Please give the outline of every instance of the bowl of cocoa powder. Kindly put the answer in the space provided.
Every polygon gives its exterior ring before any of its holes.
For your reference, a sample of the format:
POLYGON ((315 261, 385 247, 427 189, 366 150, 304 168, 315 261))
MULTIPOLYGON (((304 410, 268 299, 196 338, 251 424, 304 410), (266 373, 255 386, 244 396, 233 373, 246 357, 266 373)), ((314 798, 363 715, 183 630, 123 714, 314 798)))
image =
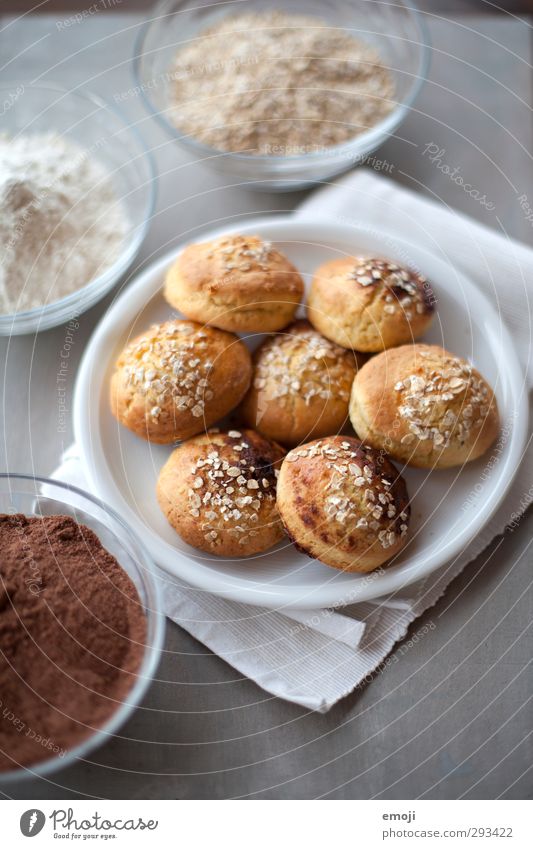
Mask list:
POLYGON ((111 739, 142 698, 155 673, 163 640, 164 620, 152 562, 135 534, 107 505, 78 489, 58 482, 24 475, 0 475, 0 702, 0 783, 48 774, 85 757, 93 748, 111 739))
POLYGON ((366 161, 370 154, 397 129, 408 114, 427 75, 430 47, 424 20, 409 0, 392 3, 380 0, 293 0, 279 4, 278 0, 220 0, 201 5, 194 0, 162 0, 151 11, 135 45, 134 68, 138 85, 123 95, 140 94, 149 110, 174 140, 195 159, 232 177, 245 187, 278 192, 306 187, 366 161))

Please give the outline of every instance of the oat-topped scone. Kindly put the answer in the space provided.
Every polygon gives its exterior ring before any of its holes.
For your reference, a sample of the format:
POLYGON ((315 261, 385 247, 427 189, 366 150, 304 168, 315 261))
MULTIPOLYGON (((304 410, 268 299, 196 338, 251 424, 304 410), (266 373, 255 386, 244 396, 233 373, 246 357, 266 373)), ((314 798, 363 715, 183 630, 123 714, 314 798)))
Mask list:
POLYGON ((327 262, 318 268, 313 279, 308 301, 308 318, 315 328, 328 338, 345 347, 364 352, 376 352, 412 341, 420 337, 430 325, 435 311, 435 299, 428 281, 419 273, 384 259, 363 257, 347 257, 327 262))
POLYGON ((157 486, 158 503, 169 522, 185 542, 208 553, 224 557, 241 557, 256 554, 270 548, 284 536, 275 501, 278 471, 284 452, 281 447, 250 430, 210 433, 192 438, 176 448, 161 470, 157 486))
POLYGON ((288 453, 282 464, 278 482, 277 501, 279 513, 289 536, 299 549, 310 556, 338 569, 355 572, 369 572, 386 563, 402 549, 407 540, 409 517, 408 497, 404 480, 385 456, 351 437, 334 436, 298 447, 288 453))
POLYGON ((270 438, 287 445, 295 445, 316 437, 334 434, 341 430, 347 419, 351 386, 358 367, 366 358, 361 355, 357 356, 322 336, 303 319, 292 324, 284 331, 266 340, 255 352, 253 358, 254 371, 251 386, 242 406, 243 417, 249 426, 256 428, 270 438))
POLYGON ((271 243, 256 236, 228 235, 209 242, 190 245, 184 249, 168 272, 164 292, 166 300, 188 318, 234 332, 271 332, 283 328, 292 320, 303 295, 304 285, 300 274, 284 255, 275 249, 271 243))
POLYGON ((111 381, 110 396, 112 412, 120 422, 139 436, 156 443, 169 443, 201 432, 232 410, 241 400, 249 385, 251 377, 251 357, 245 345, 233 334, 187 321, 176 320, 154 325, 126 346, 119 358, 111 381))
POLYGON ((353 384, 350 406, 350 418, 358 436, 373 447, 383 449, 393 457, 414 466, 444 468, 474 460, 486 452, 499 434, 499 418, 497 404, 492 390, 480 373, 465 360, 437 346, 417 344, 399 347, 379 354, 362 367, 353 384))

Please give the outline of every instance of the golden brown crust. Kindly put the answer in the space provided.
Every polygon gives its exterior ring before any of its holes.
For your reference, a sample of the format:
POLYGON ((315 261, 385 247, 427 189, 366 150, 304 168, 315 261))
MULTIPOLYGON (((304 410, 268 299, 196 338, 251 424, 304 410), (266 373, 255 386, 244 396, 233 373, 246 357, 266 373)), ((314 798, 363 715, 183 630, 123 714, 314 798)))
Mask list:
POLYGON ((112 412, 120 422, 142 438, 158 443, 167 443, 186 438, 203 431, 232 410, 241 400, 248 388, 252 374, 250 354, 245 345, 232 334, 188 321, 175 320, 156 325, 132 341, 122 352, 111 380, 110 398, 112 412))
POLYGON ((250 430, 209 433, 194 437, 176 448, 161 470, 157 485, 157 495, 160 506, 168 521, 185 542, 194 547, 218 556, 231 558, 249 556, 269 549, 283 538, 283 530, 277 510, 275 497, 278 471, 284 452, 281 447, 250 430))
POLYGON ((422 335, 430 325, 434 314, 434 297, 427 281, 418 273, 383 259, 359 257, 347 257, 328 262, 319 267, 315 273, 309 293, 307 315, 314 327, 325 336, 343 347, 365 352, 376 352, 412 341, 422 335))
POLYGON ((484 454, 497 438, 500 426, 497 404, 492 390, 476 369, 465 360, 437 346, 418 344, 404 346, 384 352, 371 359, 359 372, 353 384, 350 405, 350 418, 357 435, 370 445, 386 451, 394 458, 410 465, 425 468, 442 468, 464 464, 484 454))
POLYGON ((341 430, 347 419, 351 386, 358 366, 367 358, 349 351, 322 337, 306 320, 299 320, 288 327, 284 332, 267 339, 254 353, 252 383, 241 408, 244 421, 270 438, 286 445, 295 445, 313 438, 334 434, 341 430))
POLYGON ((336 436, 306 444, 289 452, 282 464, 278 482, 277 501, 279 512, 288 534, 297 547, 305 553, 335 568, 355 572, 370 572, 387 562, 401 550, 407 541, 409 506, 405 482, 391 463, 380 453, 351 437, 336 436))
POLYGON ((185 248, 169 270, 165 281, 164 296, 169 303, 189 318, 227 330, 238 332, 269 332, 281 329, 290 323, 303 296, 304 284, 299 272, 283 255, 257 236, 223 236, 211 242, 192 244, 185 248))

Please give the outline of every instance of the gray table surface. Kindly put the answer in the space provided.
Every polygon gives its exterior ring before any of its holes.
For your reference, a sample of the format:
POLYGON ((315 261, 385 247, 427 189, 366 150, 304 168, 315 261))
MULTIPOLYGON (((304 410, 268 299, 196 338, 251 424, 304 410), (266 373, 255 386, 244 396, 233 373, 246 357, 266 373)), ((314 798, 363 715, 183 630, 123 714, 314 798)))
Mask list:
MULTIPOLYGON (((532 737, 530 624, 533 618, 531 532, 531 515, 512 532, 496 540, 452 585, 443 600, 412 626, 411 638, 420 631, 424 636, 398 646, 386 670, 322 717, 271 697, 211 653, 174 624, 169 623, 162 663, 143 704, 113 740, 82 762, 45 780, 34 780, 4 793, 17 798, 317 798, 531 798, 532 737)), ((516 199, 523 191, 533 199, 531 33, 529 21, 500 16, 446 18, 426 14, 434 48, 430 79, 402 128, 378 153, 392 165, 392 178, 531 244, 532 231, 516 199), (470 183, 498 203, 490 213, 435 167, 422 152, 430 141, 445 149, 445 162, 461 169, 470 183)), ((28 16, 16 21, 0 16, 0 57, 5 78, 52 79, 74 86, 85 83, 110 97, 132 87, 131 56, 139 17, 105 11, 61 32, 53 16, 28 16)), ((159 201, 138 266, 179 242, 183 230, 198 233, 239 216, 295 208, 305 194, 276 195, 245 191, 182 156, 133 96, 121 104, 155 153, 159 172, 159 201)), ((1 467, 13 471, 51 473, 72 436, 59 432, 55 412, 55 373, 65 329, 59 328, 37 336, 0 340, 3 392, 1 467)), ((71 360, 67 398, 71 404, 76 368, 87 340, 110 298, 82 317, 71 360)))

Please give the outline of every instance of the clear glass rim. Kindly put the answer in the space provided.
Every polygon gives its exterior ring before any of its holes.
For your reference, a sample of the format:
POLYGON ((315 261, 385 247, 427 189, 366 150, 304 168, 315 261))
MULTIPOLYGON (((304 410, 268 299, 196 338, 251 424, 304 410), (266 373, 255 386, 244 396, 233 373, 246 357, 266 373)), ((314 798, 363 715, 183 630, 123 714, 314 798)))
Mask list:
MULTIPOLYGON (((139 580, 146 594, 146 599, 147 637, 143 659, 133 684, 126 697, 127 701, 121 703, 107 721, 78 744, 67 751, 65 757, 51 757, 25 767, 17 767, 8 771, 0 772, 0 786, 36 779, 66 768, 104 743, 106 738, 114 733, 134 711, 152 682, 162 652, 165 628, 165 617, 163 611, 161 588, 155 577, 155 566, 147 550, 137 534, 121 517, 116 511, 99 498, 74 485, 41 476, 21 473, 11 473, 1 472, 0 481, 13 481, 13 491, 17 491, 16 482, 45 485, 62 493, 72 493, 97 506, 125 531, 135 550, 140 555, 139 560, 146 568, 138 569, 139 580)), ((68 503, 67 498, 62 497, 63 502, 68 503)))
POLYGON ((146 183, 148 196, 142 218, 142 223, 134 227, 135 236, 126 246, 112 265, 88 282, 80 289, 64 297, 45 305, 13 313, 0 314, 0 334, 10 330, 15 333, 18 325, 37 325, 34 330, 45 329, 53 325, 49 322, 56 317, 59 323, 64 316, 70 313, 85 311, 107 292, 117 278, 129 267, 146 236, 153 216, 157 195, 157 172, 153 155, 137 128, 130 123, 118 107, 90 90, 69 90, 55 82, 36 83, 23 79, 0 82, 0 92, 12 92, 18 86, 22 86, 24 91, 29 89, 51 91, 96 105, 102 109, 109 110, 136 142, 142 159, 147 164, 148 176, 146 183))
MULTIPOLYGON (((345 142, 327 148, 323 151, 286 155, 276 155, 252 154, 220 150, 204 144, 193 137, 182 133, 158 110, 149 95, 145 92, 141 72, 144 44, 155 21, 159 19, 157 11, 169 5, 169 0, 161 0, 153 9, 152 16, 144 21, 134 43, 133 68, 135 79, 140 89, 141 98, 150 113, 175 141, 193 149, 206 158, 226 158, 249 164, 257 163, 266 164, 271 163, 292 165, 323 162, 330 158, 332 162, 357 148, 373 150, 377 139, 389 134, 399 125, 408 109, 412 106, 428 76, 431 52, 431 41, 427 24, 418 7, 410 0, 398 0, 410 14, 417 27, 420 38, 418 45, 420 53, 416 75, 405 98, 397 104, 393 111, 377 124, 360 134, 345 142)), ((164 15, 169 17, 176 13, 176 9, 164 15)), ((366 154, 362 151, 361 158, 366 154)))

